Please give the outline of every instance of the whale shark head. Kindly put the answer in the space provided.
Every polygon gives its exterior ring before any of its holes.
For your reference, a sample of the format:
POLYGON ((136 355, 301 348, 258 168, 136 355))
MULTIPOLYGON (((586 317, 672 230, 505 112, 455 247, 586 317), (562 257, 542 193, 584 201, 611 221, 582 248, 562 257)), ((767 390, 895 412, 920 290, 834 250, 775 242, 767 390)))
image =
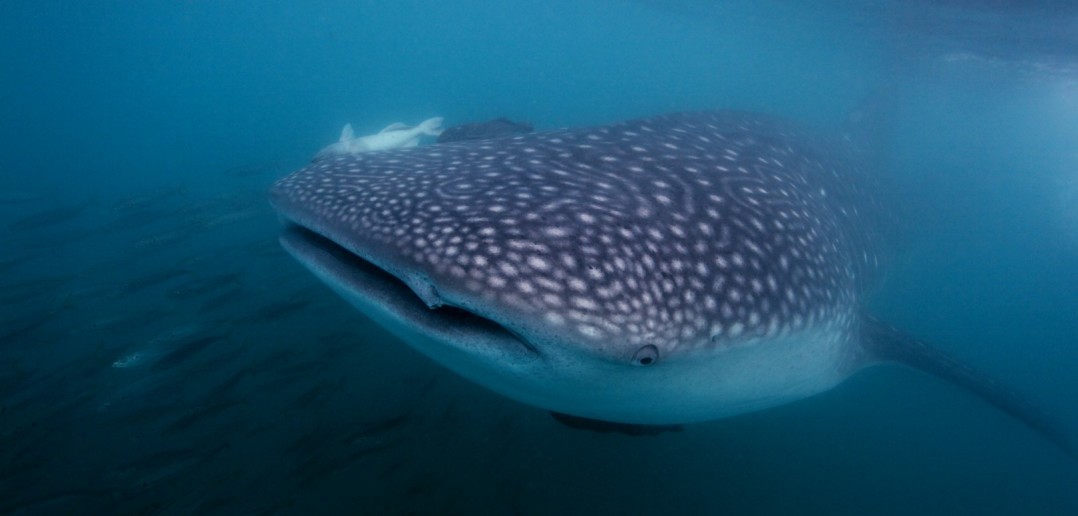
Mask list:
POLYGON ((659 116, 602 126, 321 159, 277 182, 271 193, 272 203, 288 223, 281 240, 286 249, 357 308, 416 348, 458 373, 509 397, 560 412, 613 421, 654 424, 699 421, 767 407, 827 390, 847 376, 860 360, 854 329, 862 281, 875 268, 875 256, 859 221, 867 203, 855 180, 854 162, 836 145, 773 118, 736 112, 702 112, 659 116))

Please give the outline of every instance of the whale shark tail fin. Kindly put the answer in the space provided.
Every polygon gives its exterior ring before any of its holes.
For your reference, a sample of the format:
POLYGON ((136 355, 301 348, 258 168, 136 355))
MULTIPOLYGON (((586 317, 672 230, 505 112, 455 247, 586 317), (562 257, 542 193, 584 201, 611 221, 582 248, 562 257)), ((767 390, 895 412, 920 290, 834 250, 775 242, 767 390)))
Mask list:
POLYGON ((1078 459, 1078 452, 1072 439, 1058 421, 1005 385, 984 373, 963 364, 946 354, 867 314, 862 319, 862 342, 867 353, 875 360, 895 362, 926 372, 967 389, 1039 433, 1060 447, 1072 457, 1078 459))
POLYGON ((437 137, 443 133, 442 124, 444 119, 441 117, 434 117, 420 123, 418 127, 421 134, 437 137))
POLYGON ((353 140, 355 138, 353 129, 350 123, 347 123, 343 128, 340 135, 339 142, 345 142, 353 140))

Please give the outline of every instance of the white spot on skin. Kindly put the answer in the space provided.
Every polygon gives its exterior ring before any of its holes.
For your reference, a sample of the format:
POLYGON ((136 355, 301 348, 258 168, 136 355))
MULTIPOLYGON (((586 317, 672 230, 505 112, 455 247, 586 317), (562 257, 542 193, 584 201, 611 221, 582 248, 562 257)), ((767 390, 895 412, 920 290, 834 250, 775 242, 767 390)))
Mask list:
POLYGON ((595 302, 587 298, 581 297, 573 297, 571 301, 574 306, 580 309, 585 310, 596 310, 598 307, 595 302))
POLYGON ((549 262, 545 259, 541 257, 533 255, 528 256, 526 261, 529 266, 536 270, 543 271, 549 270, 550 266, 549 262))
POLYGON ((547 236, 553 238, 561 238, 569 235, 569 231, 565 228, 559 227, 548 227, 543 230, 543 233, 547 236))
POLYGON ((558 295, 551 293, 547 293, 542 296, 543 302, 548 306, 555 307, 559 307, 563 306, 562 300, 558 295))
POLYGON ((603 336, 602 332, 597 328, 590 325, 585 325, 583 324, 578 326, 578 331, 583 335, 590 338, 594 339, 598 339, 603 336))
POLYGON ((735 338, 739 337, 742 333, 744 329, 744 325, 740 322, 736 322, 730 326, 728 334, 731 338, 735 338))
POLYGON ((760 321, 760 315, 756 312, 751 312, 749 315, 748 325, 753 327, 758 325, 760 321))

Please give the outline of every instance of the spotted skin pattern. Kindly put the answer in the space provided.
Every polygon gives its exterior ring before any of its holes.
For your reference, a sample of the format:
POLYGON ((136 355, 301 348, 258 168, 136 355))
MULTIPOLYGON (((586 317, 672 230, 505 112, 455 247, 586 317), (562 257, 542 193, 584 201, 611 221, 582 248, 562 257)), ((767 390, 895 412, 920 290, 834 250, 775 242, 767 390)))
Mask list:
POLYGON ((803 329, 849 311, 858 293, 858 276, 876 263, 860 236, 849 232, 864 192, 855 191, 850 161, 835 160, 835 148, 775 119, 734 112, 702 112, 658 116, 593 128, 563 130, 492 141, 464 142, 319 160, 276 184, 276 204, 300 206, 328 233, 350 236, 342 244, 361 255, 374 255, 398 268, 424 272, 448 304, 450 299, 482 299, 481 306, 500 305, 518 320, 575 333, 575 337, 628 345, 658 344, 667 353, 686 347, 722 346, 803 329))

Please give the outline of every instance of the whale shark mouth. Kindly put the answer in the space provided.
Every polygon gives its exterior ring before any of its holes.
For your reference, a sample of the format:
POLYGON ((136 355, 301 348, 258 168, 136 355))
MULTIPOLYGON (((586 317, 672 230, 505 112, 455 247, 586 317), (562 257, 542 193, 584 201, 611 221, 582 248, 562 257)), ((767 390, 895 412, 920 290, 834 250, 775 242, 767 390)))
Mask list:
MULTIPOLYGON (((292 222, 287 222, 280 238, 281 246, 346 298, 359 299, 372 308, 383 310, 424 333, 447 341, 479 344, 482 349, 492 345, 503 352, 511 350, 515 353, 538 358, 539 350, 523 338, 499 323, 458 306, 443 304, 429 306, 415 290, 397 276, 321 234, 292 222)), ((369 317, 374 315, 361 308, 369 317)))

